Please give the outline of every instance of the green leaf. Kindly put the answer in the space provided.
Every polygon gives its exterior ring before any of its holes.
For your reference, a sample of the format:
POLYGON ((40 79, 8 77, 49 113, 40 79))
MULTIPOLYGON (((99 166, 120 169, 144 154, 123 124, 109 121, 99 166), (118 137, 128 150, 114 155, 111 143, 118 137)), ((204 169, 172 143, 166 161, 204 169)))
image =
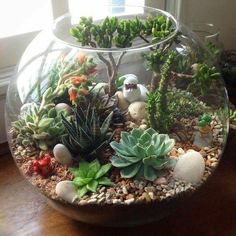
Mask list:
POLYGON ((86 176, 86 175, 82 169, 83 168, 74 167, 70 167, 69 170, 72 174, 74 177, 78 177, 85 178, 86 176))
POLYGON ((111 163, 107 163, 109 164, 102 165, 98 172, 96 173, 95 178, 96 179, 100 178, 101 177, 107 173, 110 169, 111 167, 111 163))
POLYGON ((131 145, 129 137, 131 135, 127 132, 123 131, 121 133, 121 138, 122 144, 129 145, 131 145))
POLYGON ((79 187, 83 186, 87 184, 94 179, 90 178, 87 178, 77 177, 73 179, 74 184, 79 187))
POLYGON ((137 142, 139 138, 140 138, 144 131, 143 130, 139 128, 136 128, 131 131, 131 135, 136 139, 136 143, 137 142))
POLYGON ((162 152, 163 154, 165 149, 165 144, 163 141, 158 148, 157 148, 155 152, 156 156, 162 156, 162 152))
POLYGON ((115 142, 117 141, 112 141, 110 144, 110 145, 117 154, 119 154, 119 153, 124 156, 132 156, 132 153, 129 153, 126 149, 125 151, 125 146, 120 143, 115 142))
POLYGON ((51 118, 44 118, 40 120, 38 126, 40 129, 45 128, 50 125, 53 121, 55 119, 51 118))
POLYGON ((155 134, 159 134, 152 128, 147 128, 149 129, 145 130, 145 133, 148 133, 151 137, 155 134))
POLYGON ((91 181, 86 185, 87 189, 93 192, 96 192, 98 185, 98 181, 97 180, 93 180, 91 181))
POLYGON ((145 165, 144 168, 144 175, 145 179, 149 180, 150 181, 154 181, 156 179, 157 175, 156 170, 152 168, 154 167, 145 165))
POLYGON ((79 197, 81 198, 89 191, 86 186, 86 185, 82 187, 79 187, 77 192, 78 192, 79 197))
POLYGON ((146 150, 146 155, 149 156, 156 154, 155 153, 155 149, 156 151, 154 144, 153 146, 152 144, 148 146, 146 150))
POLYGON ((144 146, 146 146, 150 144, 152 139, 152 138, 149 133, 144 132, 141 136, 139 140, 139 143, 144 146))
POLYGON ((25 121, 26 119, 26 122, 34 123, 34 120, 32 116, 28 115, 27 114, 25 121))
POLYGON ((98 182, 100 185, 113 186, 113 184, 111 180, 109 178, 105 177, 102 177, 98 179, 98 182))
POLYGON ((41 140, 40 140, 38 144, 39 148, 44 151, 48 149, 48 147, 45 141, 41 140))
POLYGON ((146 153, 144 148, 139 144, 136 144, 133 149, 136 155, 136 159, 135 157, 136 160, 140 160, 146 157, 146 153))
POLYGON ((110 125, 112 120, 113 114, 113 112, 111 112, 106 118, 102 124, 101 129, 100 127, 101 132, 101 136, 103 137, 105 136, 110 125))
POLYGON ((55 108, 51 108, 48 113, 48 117, 51 118, 55 118, 57 116, 57 112, 55 108))
POLYGON ((89 165, 89 169, 95 171, 93 172, 98 172, 100 170, 101 166, 98 160, 96 159, 92 161, 89 165))
POLYGON ((125 167, 133 164, 131 163, 133 162, 130 162, 121 158, 117 157, 118 156, 113 156, 111 159, 111 161, 112 165, 119 168, 121 167, 125 167))
POLYGON ((139 163, 135 163, 129 166, 122 168, 120 172, 121 176, 121 177, 126 178, 131 178, 135 176, 138 172, 142 164, 141 162, 137 162, 139 163))
POLYGON ((175 144, 175 143, 174 139, 170 139, 166 141, 165 142, 165 149, 162 153, 161 156, 167 155, 173 148, 175 144))

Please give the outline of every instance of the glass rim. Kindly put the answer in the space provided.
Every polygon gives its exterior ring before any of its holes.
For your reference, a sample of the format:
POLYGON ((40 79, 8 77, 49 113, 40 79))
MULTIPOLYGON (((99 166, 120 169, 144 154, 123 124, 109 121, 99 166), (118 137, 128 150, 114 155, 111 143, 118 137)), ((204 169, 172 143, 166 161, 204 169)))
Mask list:
POLYGON ((206 22, 194 22, 190 23, 190 29, 194 32, 201 30, 208 30, 209 35, 203 36, 207 39, 209 39, 214 38, 219 36, 220 32, 220 30, 215 24, 206 22))
POLYGON ((64 19, 72 17, 70 13, 68 13, 64 14, 54 20, 51 30, 53 37, 58 41, 72 48, 76 48, 81 50, 82 51, 86 51, 95 52, 93 51, 102 52, 128 52, 140 50, 143 50, 160 45, 168 41, 174 37, 177 33, 179 30, 179 24, 178 22, 172 14, 163 10, 151 7, 134 5, 115 5, 109 4, 111 5, 103 5, 105 6, 118 8, 123 7, 136 8, 140 8, 144 9, 158 13, 160 13, 168 18, 170 18, 174 24, 174 31, 172 32, 166 37, 154 43, 152 42, 139 44, 134 46, 122 48, 102 48, 96 47, 98 48, 94 48, 87 46, 82 46, 78 44, 66 41, 62 39, 55 34, 55 30, 57 26, 57 24, 64 20, 64 19))

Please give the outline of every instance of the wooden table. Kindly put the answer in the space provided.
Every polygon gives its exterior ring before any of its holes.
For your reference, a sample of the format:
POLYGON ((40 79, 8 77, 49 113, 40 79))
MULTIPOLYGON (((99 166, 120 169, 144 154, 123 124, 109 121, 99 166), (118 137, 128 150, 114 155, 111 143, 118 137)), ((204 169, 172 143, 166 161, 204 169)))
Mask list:
POLYGON ((190 236, 195 235, 217 235, 224 236, 236 235, 236 135, 231 135, 223 158, 217 170, 207 183, 200 191, 194 194, 191 200, 187 205, 183 206, 170 216, 158 222, 142 226, 130 228, 109 228, 93 226, 74 221, 62 215, 47 205, 44 198, 35 191, 31 185, 26 182, 19 172, 9 154, 4 156, 0 157, 0 236, 10 235, 17 236, 23 236, 28 235, 32 236, 45 235, 55 236, 92 235, 150 235, 186 235, 190 236))

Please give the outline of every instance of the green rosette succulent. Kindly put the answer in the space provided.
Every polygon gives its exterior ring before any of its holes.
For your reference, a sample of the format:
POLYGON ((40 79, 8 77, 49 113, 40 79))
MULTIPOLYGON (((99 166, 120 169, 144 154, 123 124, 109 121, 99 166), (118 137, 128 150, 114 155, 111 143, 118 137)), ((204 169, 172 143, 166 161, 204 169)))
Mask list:
POLYGON ((22 144, 24 146, 36 146, 42 150, 46 150, 50 147, 52 147, 59 142, 62 136, 65 135, 65 129, 62 120, 61 115, 63 114, 66 120, 69 116, 69 112, 64 109, 58 110, 55 108, 55 104, 51 103, 44 106, 40 113, 39 110, 39 106, 34 103, 26 104, 28 107, 25 112, 21 113, 21 115, 17 121, 12 122, 12 127, 17 131, 17 135, 16 140, 18 144, 22 144))
POLYGON ((121 133, 121 138, 120 143, 114 141, 109 144, 113 148, 117 155, 112 157, 111 161, 112 165, 116 167, 121 169, 120 173, 122 178, 144 178, 147 180, 151 181, 155 180, 158 175, 158 171, 169 168, 173 165, 173 161, 167 158, 167 154, 171 151, 175 144, 174 140, 169 138, 168 134, 161 134, 157 133, 154 129, 150 128, 146 130, 143 130, 139 128, 135 128, 130 132, 132 133, 124 132, 121 133))
POLYGON ((109 178, 104 176, 109 171, 111 167, 111 163, 105 164, 106 165, 101 165, 97 159, 96 159, 90 163, 86 162, 81 162, 78 168, 74 167, 69 169, 72 174, 74 177, 73 182, 77 189, 78 189, 78 193, 79 197, 83 197, 87 192, 96 192, 98 187, 105 185, 106 186, 112 186, 113 184, 109 178))

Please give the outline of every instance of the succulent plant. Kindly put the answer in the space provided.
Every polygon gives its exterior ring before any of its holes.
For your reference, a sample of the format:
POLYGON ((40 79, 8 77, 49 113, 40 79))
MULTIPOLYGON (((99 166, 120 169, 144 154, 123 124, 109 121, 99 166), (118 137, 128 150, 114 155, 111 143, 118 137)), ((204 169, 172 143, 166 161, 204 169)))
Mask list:
POLYGON ((113 119, 112 117, 113 123, 119 123, 123 122, 124 118, 123 114, 117 106, 118 105, 118 101, 117 96, 110 96, 107 94, 100 94, 98 91, 96 94, 90 93, 90 97, 89 95, 87 100, 90 104, 95 107, 97 112, 100 117, 101 120, 104 120, 112 111, 113 113, 113 119))
POLYGON ((62 141, 65 146, 75 155, 79 154, 86 158, 84 159, 90 160, 94 158, 99 152, 107 146, 111 139, 113 135, 108 135, 107 132, 112 120, 113 113, 111 112, 106 118, 101 125, 95 108, 90 105, 84 110, 78 105, 74 110, 74 115, 73 119, 69 122, 63 115, 62 117, 62 121, 66 129, 68 134, 62 137, 62 141))
POLYGON ((121 133, 121 138, 120 143, 114 141, 109 144, 114 150, 118 156, 113 156, 111 160, 112 165, 116 167, 121 169, 120 173, 123 178, 130 178, 134 177, 139 178, 144 178, 147 180, 151 181, 155 180, 158 175, 158 171, 165 169, 170 168, 172 164, 172 160, 168 159, 166 155, 171 151, 174 146, 174 140, 169 138, 168 134, 158 134, 154 129, 150 128, 146 130, 143 130, 139 128, 135 128, 130 132, 132 133, 124 132, 121 133))
POLYGON ((230 123, 235 124, 236 122, 236 112, 235 108, 230 108, 229 111, 229 115, 230 123))
POLYGON ((97 159, 96 159, 89 163, 87 162, 82 162, 80 163, 78 168, 74 167, 73 168, 69 168, 70 171, 74 177, 73 181, 74 185, 78 188, 78 193, 79 197, 83 197, 86 193, 90 191, 92 192, 96 192, 98 187, 104 185, 108 186, 112 186, 113 184, 109 178, 104 176, 110 169, 111 167, 111 163, 105 164, 106 165, 101 165, 97 159))
POLYGON ((61 114, 64 114, 64 117, 68 117, 68 112, 63 109, 59 110, 59 111, 55 109, 55 104, 47 104, 39 115, 39 107, 36 103, 32 103, 28 104, 28 108, 23 112, 18 120, 12 123, 12 125, 18 133, 16 140, 19 143, 25 146, 30 145, 34 145, 39 148, 43 150, 47 150, 51 146, 58 142, 63 134, 65 134, 65 129, 62 123, 61 114))
POLYGON ((187 91, 189 91, 195 94, 196 93, 197 94, 206 95, 209 90, 212 86, 214 81, 219 79, 221 75, 220 74, 214 66, 212 67, 206 64, 207 63, 201 63, 203 64, 198 64, 197 70, 193 76, 191 83, 188 86, 187 91))
POLYGON ((155 91, 151 92, 148 94, 148 98, 146 102, 146 110, 148 114, 148 121, 151 127, 156 130, 162 133, 168 133, 171 123, 169 109, 167 102, 168 97, 167 95, 168 87, 170 79, 171 69, 176 56, 176 52, 172 51, 168 51, 167 58, 165 62, 161 68, 161 79, 159 85, 159 86, 155 91))
MULTIPOLYGON (((70 34, 83 46, 89 46, 93 48, 123 48, 130 47, 134 44, 135 39, 140 38, 147 43, 151 43, 147 37, 149 37, 152 42, 156 42, 164 38, 170 34, 173 30, 172 23, 169 18, 164 16, 156 17, 148 16, 146 20, 142 21, 138 15, 133 20, 127 19, 121 19, 121 20, 116 17, 107 17, 102 21, 97 22, 93 21, 92 17, 81 17, 78 25, 70 30, 70 34)), ((125 52, 121 52, 116 61, 116 59, 112 53, 108 53, 108 58, 104 53, 98 52, 97 54, 99 59, 106 65, 107 73, 109 79, 108 83, 109 87, 109 95, 111 96, 115 94, 116 88, 116 80, 120 64, 125 52)))

